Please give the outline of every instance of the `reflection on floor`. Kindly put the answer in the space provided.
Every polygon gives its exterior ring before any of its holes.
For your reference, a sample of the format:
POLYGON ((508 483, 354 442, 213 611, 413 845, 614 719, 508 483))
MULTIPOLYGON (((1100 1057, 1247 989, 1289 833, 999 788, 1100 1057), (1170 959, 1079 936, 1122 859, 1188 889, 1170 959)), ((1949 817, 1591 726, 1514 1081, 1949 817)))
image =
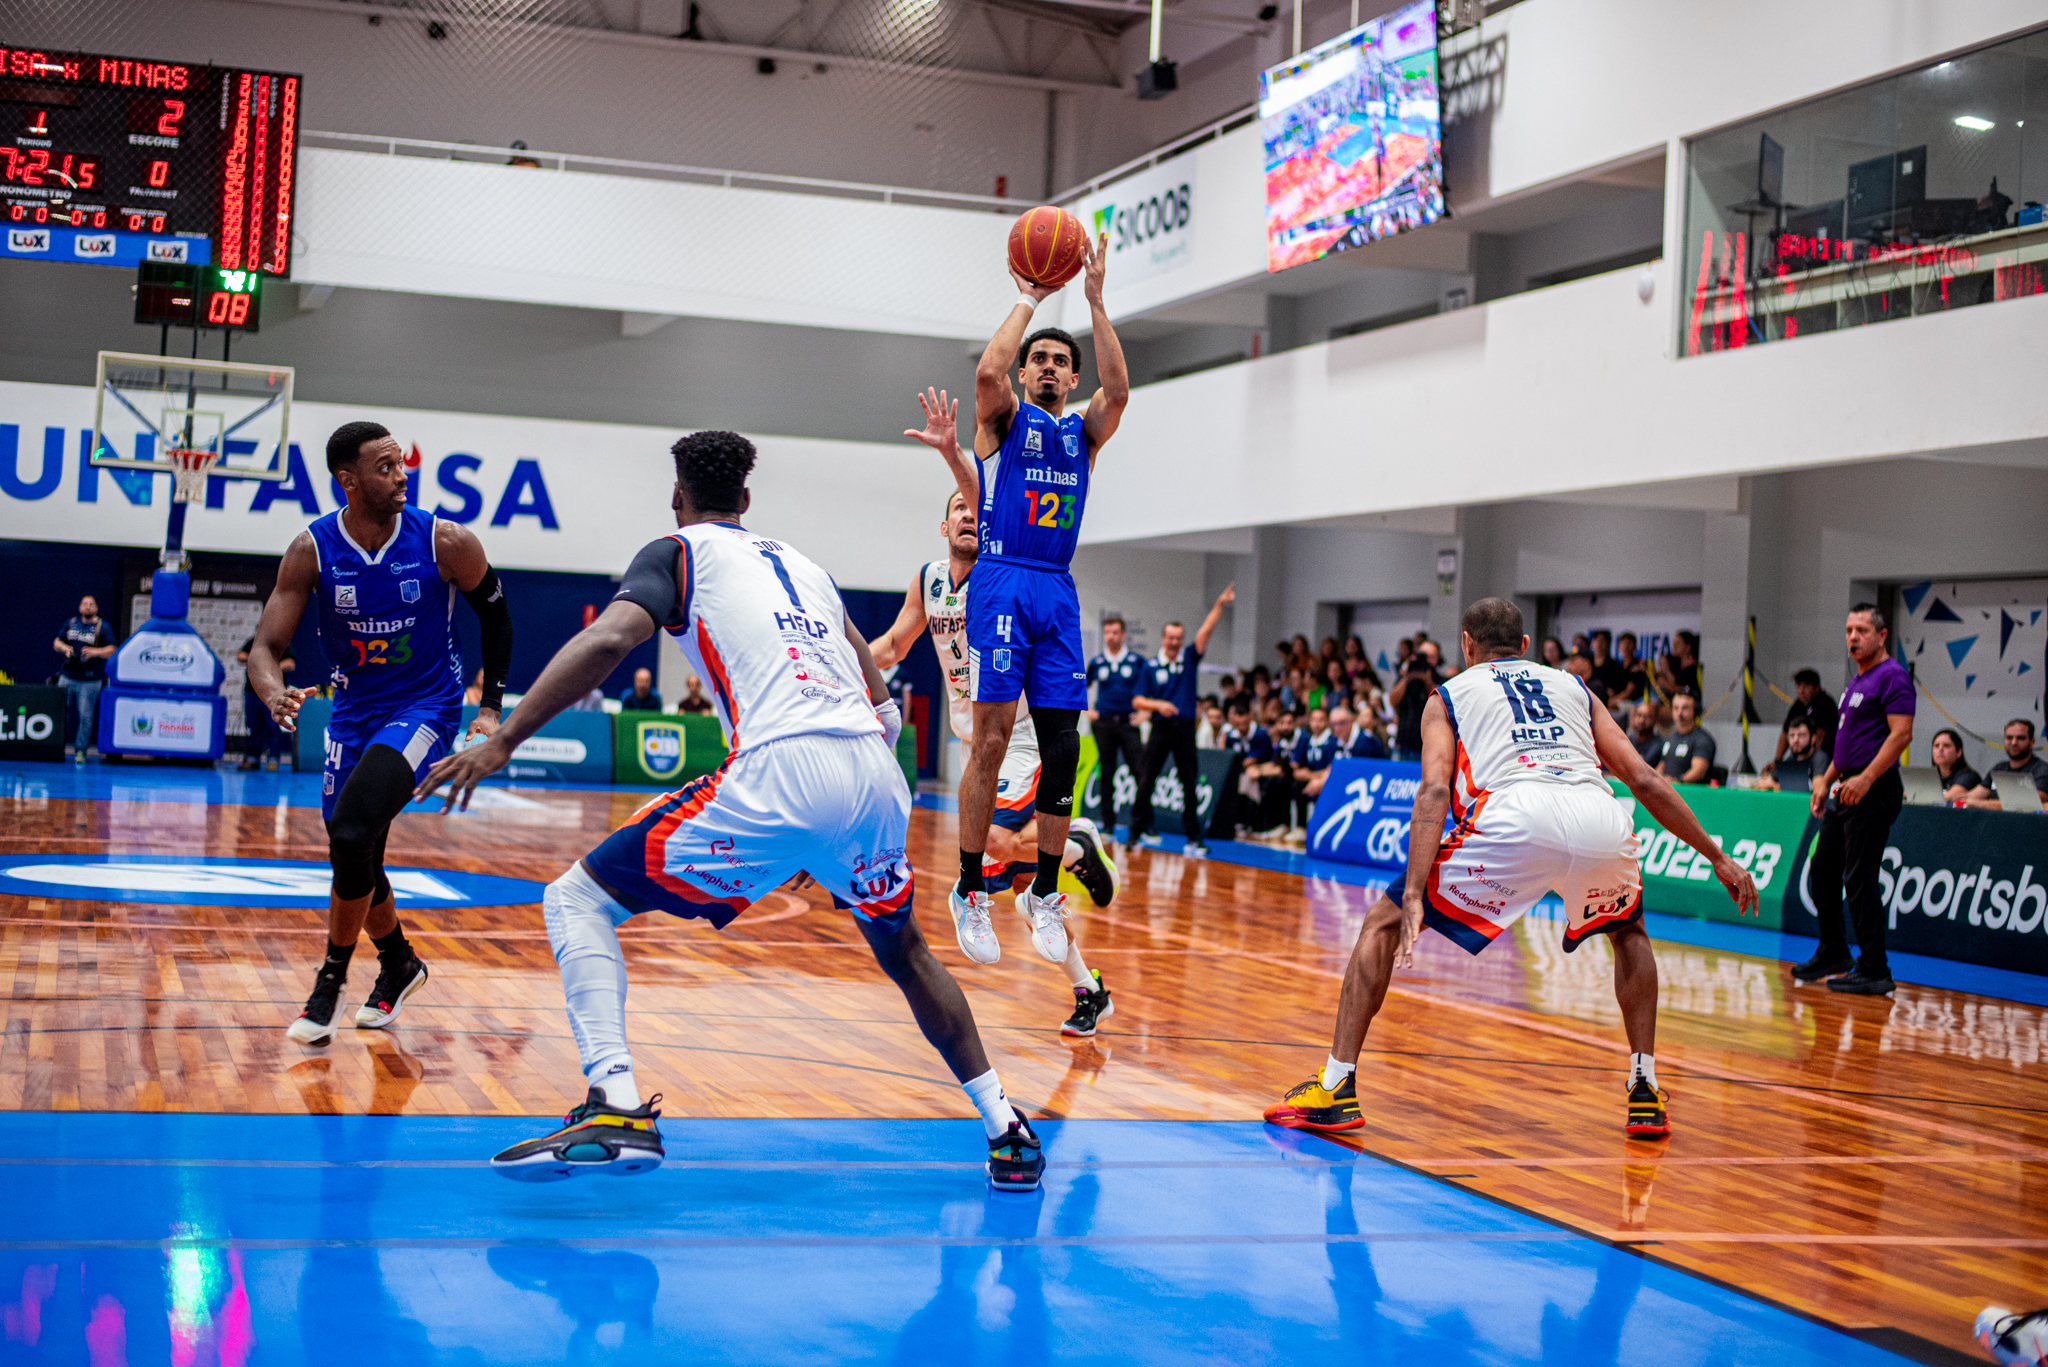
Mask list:
MULTIPOLYGON (((725 931, 643 916, 623 931, 634 986, 629 1018, 644 1083, 666 1093, 675 1163, 652 1177, 526 1189, 493 1178, 478 1160, 575 1100, 581 1083, 537 906, 406 906, 407 923, 436 976, 391 1032, 353 1032, 311 1055, 285 1041, 324 933, 316 908, 107 902, 80 891, 0 895, 0 1161, 16 1178, 0 1233, 0 1321, 8 1361, 251 1363, 368 1351, 390 1361, 591 1361, 651 1349, 702 1361, 959 1360, 1620 1362, 1959 1361, 1977 1307, 2048 1300, 2048 1107, 2041 1007, 1921 983, 1874 1001, 1793 986, 1779 959, 1661 938, 1660 1073, 1674 1093, 1672 1140, 1630 1143, 1620 1135, 1622 1053, 1604 942, 1562 955, 1554 921, 1530 920, 1476 959, 1429 935, 1374 1028, 1360 1075, 1369 1126, 1338 1144, 1259 1126, 1258 1109, 1322 1060, 1336 984, 1370 892, 1347 879, 1130 850, 1120 901, 1080 917, 1081 943, 1116 995, 1117 1011, 1093 1042, 1062 1040, 1066 985, 1002 912, 1003 963, 969 966, 942 932, 953 818, 923 809, 912 820, 919 917, 966 988, 1011 1094, 1048 1119, 1053 1167, 1037 1200, 987 1195, 970 1110, 849 925, 813 894, 778 893, 725 931)), ((320 861, 326 850, 296 778, 15 766, 0 776, 0 861, 49 854, 320 861)), ((640 803, 641 792, 518 789, 459 819, 408 813, 393 830, 393 864, 546 881, 640 803)))

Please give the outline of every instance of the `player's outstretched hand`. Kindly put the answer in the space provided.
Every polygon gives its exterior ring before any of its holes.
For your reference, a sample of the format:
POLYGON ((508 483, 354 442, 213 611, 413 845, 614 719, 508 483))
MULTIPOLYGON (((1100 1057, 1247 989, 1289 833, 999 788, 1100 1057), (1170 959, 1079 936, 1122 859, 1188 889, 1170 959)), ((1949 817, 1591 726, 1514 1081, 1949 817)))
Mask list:
POLYGON ((509 758, 509 750, 495 736, 446 757, 434 764, 415 790, 414 799, 421 802, 445 785, 449 790, 442 811, 467 810, 471 795, 479 782, 502 767, 509 758))
POLYGON ((501 714, 495 709, 480 709, 477 717, 473 719, 466 733, 469 736, 487 738, 495 733, 501 723, 501 714))
POLYGON ((924 411, 927 421, 924 429, 906 429, 904 435, 920 442, 950 457, 958 454, 957 425, 958 400, 950 400, 945 391, 930 389, 917 396, 920 407, 924 411))
POLYGON ((297 717, 302 701, 315 691, 309 688, 293 688, 288 686, 282 690, 276 699, 270 701, 268 705, 275 722, 281 730, 287 733, 297 733, 297 717))
POLYGON ((1423 891, 1417 889, 1404 892, 1399 943, 1395 960, 1395 967, 1406 969, 1413 966, 1415 946, 1423 926, 1425 901, 1423 891))
POLYGON ((1107 235, 1104 231, 1095 243, 1088 243, 1084 235, 1084 296, 1091 305, 1101 307, 1107 256, 1107 235))
POLYGON ((1740 915, 1760 914, 1758 893, 1752 876, 1732 859, 1723 854, 1714 862, 1714 872, 1737 905, 1740 915))

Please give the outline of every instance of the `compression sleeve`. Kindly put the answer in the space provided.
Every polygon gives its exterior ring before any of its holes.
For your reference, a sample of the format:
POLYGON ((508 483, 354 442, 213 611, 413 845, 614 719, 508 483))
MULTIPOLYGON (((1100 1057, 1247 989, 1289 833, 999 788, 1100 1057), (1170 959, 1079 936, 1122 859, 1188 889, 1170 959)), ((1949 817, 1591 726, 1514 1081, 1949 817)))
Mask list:
POLYGON ((478 616, 482 630, 482 677, 480 708, 501 711, 513 648, 513 623, 503 586, 494 567, 490 567, 478 585, 462 595, 478 616))
POLYGON ((630 601, 646 611, 658 627, 673 629, 684 625, 688 605, 687 586, 678 583, 679 550, 683 558, 688 556, 688 545, 673 537, 662 537, 642 548, 631 562, 612 601, 630 601))

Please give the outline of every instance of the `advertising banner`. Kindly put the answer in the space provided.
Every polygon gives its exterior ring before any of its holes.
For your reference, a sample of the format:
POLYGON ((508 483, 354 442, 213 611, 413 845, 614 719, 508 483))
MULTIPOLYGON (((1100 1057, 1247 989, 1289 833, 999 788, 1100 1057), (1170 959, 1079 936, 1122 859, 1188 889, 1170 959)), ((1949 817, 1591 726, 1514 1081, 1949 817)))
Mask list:
MULTIPOLYGON (((2038 815, 1908 805, 1892 827, 1877 878, 1887 910, 1887 949, 2018 971, 2048 975, 2048 819, 2038 815)), ((1810 819, 1787 873, 1782 900, 1783 928, 1790 933, 1818 935, 1807 868, 1820 823, 1810 819)))
POLYGON ((1196 207, 1194 193, 1197 159, 1183 155, 1116 183, 1076 203, 1072 210, 1093 238, 1108 237, 1108 277, 1123 285, 1147 280, 1184 267, 1192 261, 1196 207))
POLYGON ((1417 762, 1337 759, 1311 814, 1306 854, 1394 870, 1406 868, 1411 811, 1422 774, 1417 762))
POLYGON ((721 729, 715 717, 698 714, 621 713, 608 717, 614 727, 612 780, 616 782, 675 788, 694 777, 714 771, 723 760, 727 750, 721 729))
POLYGON ((1759 893, 1759 915, 1742 917, 1703 857, 1661 827, 1618 781, 1611 781, 1617 797, 1630 811, 1636 831, 1646 910, 1779 929, 1781 903, 1809 814, 1806 795, 1732 790, 1686 785, 1680 792, 1711 838, 1754 877, 1759 893))
MULTIPOLYGON (((512 780, 543 780, 604 783, 612 780, 613 718, 606 713, 568 712, 553 718, 514 750, 512 758, 500 774, 512 780)), ((466 705, 463 710, 462 726, 465 732, 478 713, 476 706, 466 705)))
MULTIPOLYGON (((1231 751, 1216 749, 1198 750, 1197 809, 1203 831, 1212 839, 1234 839, 1234 805, 1226 803, 1219 813, 1215 795, 1229 791, 1230 776, 1239 758, 1231 751)), ((1170 759, 1153 786, 1155 829, 1161 834, 1181 834, 1184 788, 1175 762, 1170 759)), ((1137 776, 1127 764, 1118 767, 1115 783, 1116 816, 1114 822, 1103 822, 1106 827, 1129 824, 1137 793, 1137 776)), ((1101 811, 1100 768, 1091 763, 1082 774, 1083 785, 1077 809, 1087 815, 1101 811)), ((1083 738, 1089 749, 1093 749, 1092 738, 1083 738)))
POLYGON ((170 696, 118 692, 111 687, 102 693, 98 726, 100 750, 104 753, 142 753, 200 757, 217 756, 224 733, 225 700, 217 696, 170 696))
POLYGON ((62 761, 67 740, 67 694, 60 687, 0 685, 0 759, 52 761, 62 761))

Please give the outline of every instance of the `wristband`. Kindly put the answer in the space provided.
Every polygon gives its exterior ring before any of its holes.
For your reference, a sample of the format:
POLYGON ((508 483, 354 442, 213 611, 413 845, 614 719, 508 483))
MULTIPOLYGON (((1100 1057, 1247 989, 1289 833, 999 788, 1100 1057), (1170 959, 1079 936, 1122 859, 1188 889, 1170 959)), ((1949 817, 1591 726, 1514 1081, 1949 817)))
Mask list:
POLYGON ((1022 305, 1034 313, 1040 302, 1029 294, 1020 293, 1017 303, 1022 305))

